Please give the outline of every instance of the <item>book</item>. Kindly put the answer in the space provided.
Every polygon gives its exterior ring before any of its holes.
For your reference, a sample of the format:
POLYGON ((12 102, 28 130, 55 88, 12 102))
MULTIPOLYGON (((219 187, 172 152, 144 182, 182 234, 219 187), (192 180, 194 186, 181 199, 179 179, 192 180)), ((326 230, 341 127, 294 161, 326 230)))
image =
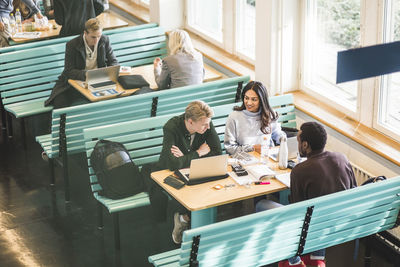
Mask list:
POLYGON ((257 165, 247 166, 246 169, 256 180, 260 180, 263 178, 271 177, 275 175, 275 172, 268 167, 267 165, 263 164, 259 164, 257 165))

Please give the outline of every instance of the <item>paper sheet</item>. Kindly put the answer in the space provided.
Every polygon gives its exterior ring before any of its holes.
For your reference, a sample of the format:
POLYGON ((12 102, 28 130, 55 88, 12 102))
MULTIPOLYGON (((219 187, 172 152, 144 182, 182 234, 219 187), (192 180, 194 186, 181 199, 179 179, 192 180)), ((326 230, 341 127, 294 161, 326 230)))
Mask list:
POLYGON ((291 172, 287 173, 275 175, 276 180, 277 179, 288 187, 290 188, 290 173, 291 172))

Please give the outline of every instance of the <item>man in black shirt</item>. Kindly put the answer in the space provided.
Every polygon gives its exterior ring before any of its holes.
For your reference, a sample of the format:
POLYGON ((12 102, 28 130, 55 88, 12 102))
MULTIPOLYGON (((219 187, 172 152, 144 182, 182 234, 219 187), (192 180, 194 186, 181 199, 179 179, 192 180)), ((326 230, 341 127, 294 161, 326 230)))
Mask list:
POLYGON ((51 105, 55 108, 61 108, 80 104, 89 103, 88 99, 87 99, 68 83, 68 79, 84 81, 86 80, 86 71, 93 69, 116 65, 118 65, 118 62, 114 54, 108 37, 102 34, 102 26, 100 22, 97 18, 92 18, 87 21, 83 33, 69 41, 66 45, 64 69, 53 89, 49 98, 45 103, 46 106, 51 105))
POLYGON ((59 35, 61 37, 80 34, 84 31, 85 22, 90 19, 96 17, 104 11, 104 7, 101 0, 54 0, 54 14, 55 20, 57 24, 62 26, 59 35))
MULTIPOLYGON (((157 168, 158 170, 165 169, 175 170, 189 167, 192 159, 211 156, 220 155, 222 152, 219 138, 211 121, 213 115, 213 111, 207 104, 202 101, 193 101, 187 106, 184 114, 172 118, 163 126, 163 146, 157 168)), ((190 220, 189 213, 183 206, 178 205, 177 209, 179 212, 174 213, 174 229, 172 235, 173 241, 177 244, 181 243, 183 230, 188 229, 190 220)), ((161 212, 166 209, 167 198, 156 188, 156 192, 150 194, 150 198, 152 202, 161 212)))

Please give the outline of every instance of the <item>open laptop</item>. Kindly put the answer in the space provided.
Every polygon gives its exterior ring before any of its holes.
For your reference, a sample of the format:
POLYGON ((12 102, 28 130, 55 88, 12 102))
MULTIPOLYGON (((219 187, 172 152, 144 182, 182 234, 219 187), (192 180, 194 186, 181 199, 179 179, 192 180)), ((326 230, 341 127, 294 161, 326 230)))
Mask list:
POLYGON ((188 185, 191 185, 203 183, 220 179, 226 178, 230 175, 227 174, 228 154, 223 155, 215 156, 196 159, 191 160, 190 168, 181 169, 176 171, 175 170, 175 174, 184 182, 188 185))
MULTIPOLYGON (((298 151, 298 145, 297 138, 298 137, 294 136, 287 139, 288 153, 288 159, 292 159, 297 157, 298 151)), ((276 153, 270 153, 269 157, 275 161, 278 161, 278 151, 274 152, 276 153)))
POLYGON ((119 74, 120 67, 121 66, 117 65, 116 66, 112 66, 90 70, 89 69, 86 73, 86 83, 88 87, 89 90, 93 92, 112 89, 116 89, 116 86, 119 74))

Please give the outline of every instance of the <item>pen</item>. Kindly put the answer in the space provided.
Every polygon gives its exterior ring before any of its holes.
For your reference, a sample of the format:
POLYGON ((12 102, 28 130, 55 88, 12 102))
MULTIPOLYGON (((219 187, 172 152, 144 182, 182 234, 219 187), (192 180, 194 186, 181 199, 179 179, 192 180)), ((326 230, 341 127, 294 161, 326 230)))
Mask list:
POLYGON ((255 185, 266 185, 271 183, 269 182, 263 182, 257 181, 259 182, 254 182, 255 185))

